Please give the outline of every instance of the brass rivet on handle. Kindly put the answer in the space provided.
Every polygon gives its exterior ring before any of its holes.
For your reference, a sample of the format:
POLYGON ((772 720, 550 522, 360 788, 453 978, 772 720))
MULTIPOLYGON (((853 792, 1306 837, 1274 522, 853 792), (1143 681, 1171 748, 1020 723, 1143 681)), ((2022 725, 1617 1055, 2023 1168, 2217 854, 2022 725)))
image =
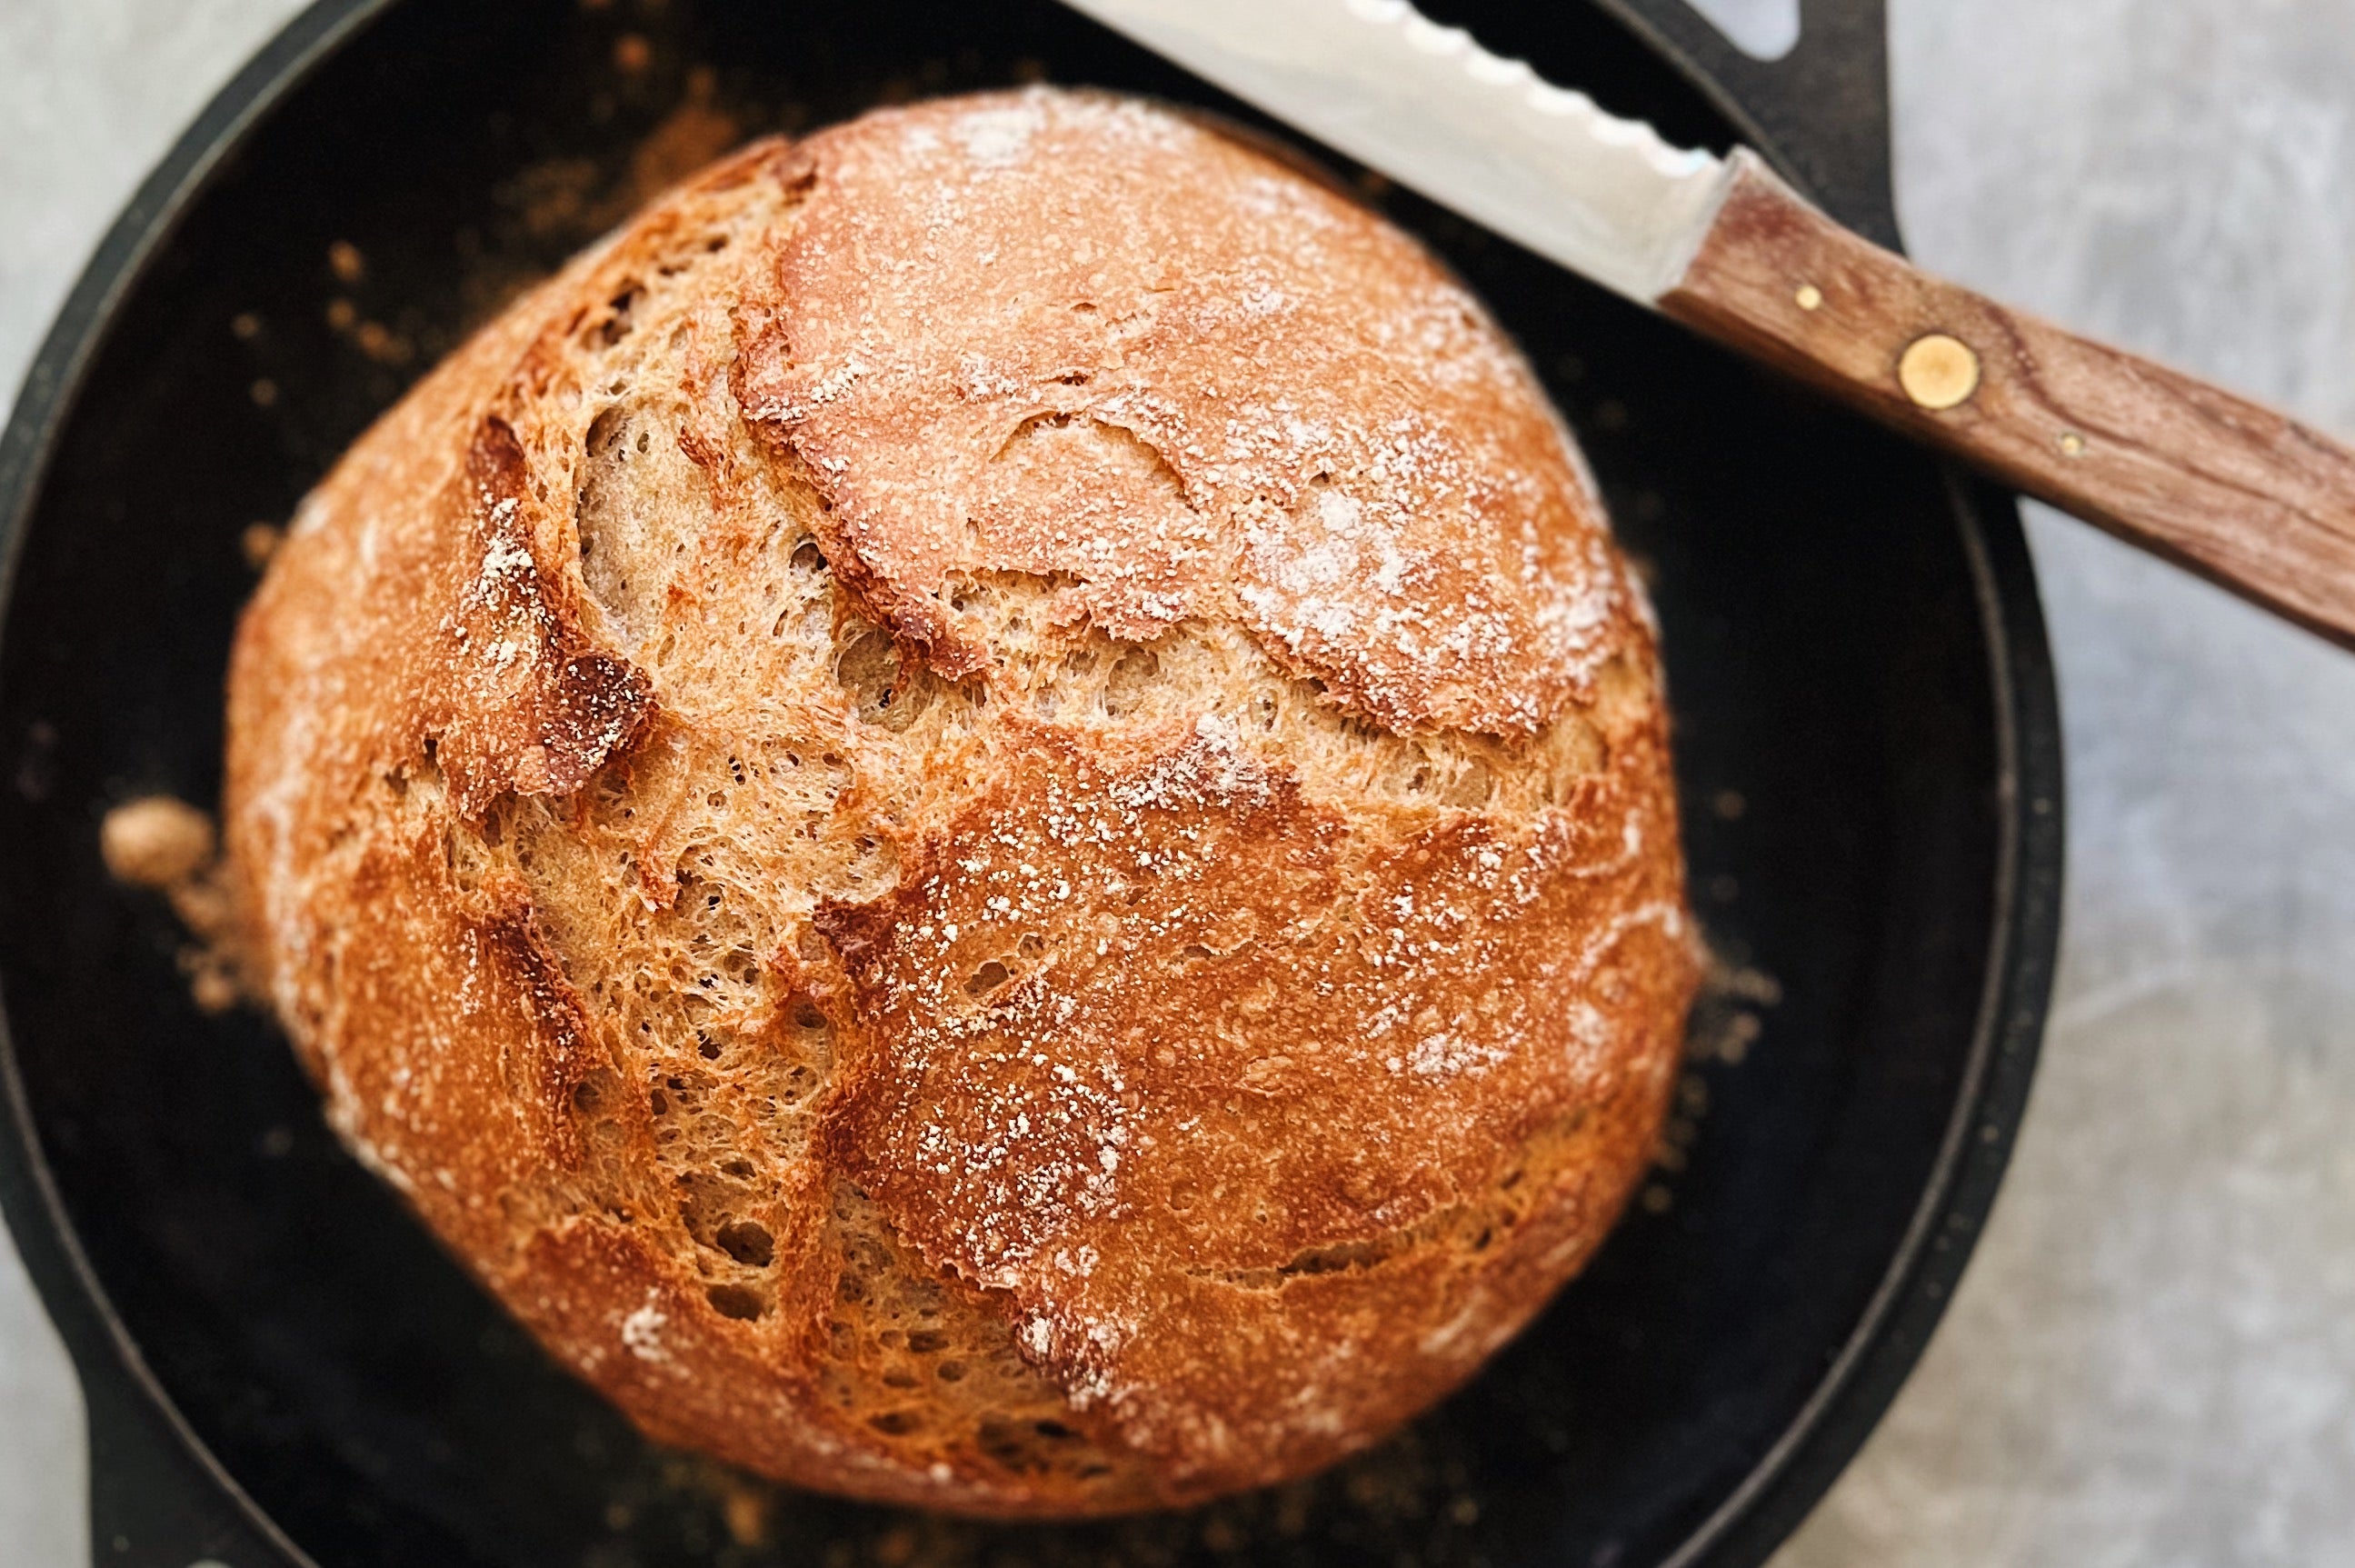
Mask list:
POLYGON ((2058 441, 2058 446, 2062 454, 2073 458, 2082 456, 2086 449, 2086 443, 2083 437, 2075 432, 2068 432, 2061 435, 2058 441))
POLYGON ((1948 334, 1933 332, 1917 338, 1906 347, 1898 364, 1898 379, 1904 393, 1916 406, 1934 411, 1950 410, 1967 400, 1977 390, 1981 375, 1978 356, 1966 344, 1948 334))
POLYGON ((1796 304, 1804 311, 1814 312, 1824 304, 1824 296, 1819 288, 1813 284, 1802 284, 1796 292, 1794 298, 1796 304))

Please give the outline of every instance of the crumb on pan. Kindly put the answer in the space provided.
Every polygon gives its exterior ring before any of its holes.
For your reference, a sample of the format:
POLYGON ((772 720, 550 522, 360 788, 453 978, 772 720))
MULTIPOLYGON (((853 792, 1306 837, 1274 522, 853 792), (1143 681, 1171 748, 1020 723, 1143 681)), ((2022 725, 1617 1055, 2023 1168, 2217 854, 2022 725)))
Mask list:
POLYGON ((129 800, 110 809, 101 822, 101 856, 111 875, 121 882, 161 892, 193 941, 181 948, 177 958, 196 1002, 205 1012, 220 1013, 237 1006, 243 995, 238 970, 232 897, 217 854, 217 837, 211 816, 175 796, 156 795, 129 800))
POLYGON ((111 809, 103 818, 100 840, 102 857, 109 872, 119 880, 160 891, 193 877, 209 868, 215 856, 216 836, 210 816, 177 798, 166 795, 150 795, 128 801, 111 809))

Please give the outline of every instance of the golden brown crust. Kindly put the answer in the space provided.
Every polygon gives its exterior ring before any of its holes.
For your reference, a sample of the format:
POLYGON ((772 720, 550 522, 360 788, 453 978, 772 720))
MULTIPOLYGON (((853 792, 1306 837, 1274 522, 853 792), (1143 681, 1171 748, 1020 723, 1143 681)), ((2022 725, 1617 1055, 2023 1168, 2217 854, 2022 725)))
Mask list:
POLYGON ((802 1483, 982 1514, 1084 1514, 1176 1502, 1299 1473, 1365 1445, 1459 1382, 1584 1262, 1646 1163, 1694 975, 1651 634, 1575 455, 1526 369, 1466 295, 1407 239, 1264 154, 1146 105, 1036 91, 885 112, 793 145, 755 144, 674 192, 485 329, 366 435, 302 509, 240 628, 231 674, 226 828, 247 957, 349 1139, 554 1352, 655 1434, 802 1483))

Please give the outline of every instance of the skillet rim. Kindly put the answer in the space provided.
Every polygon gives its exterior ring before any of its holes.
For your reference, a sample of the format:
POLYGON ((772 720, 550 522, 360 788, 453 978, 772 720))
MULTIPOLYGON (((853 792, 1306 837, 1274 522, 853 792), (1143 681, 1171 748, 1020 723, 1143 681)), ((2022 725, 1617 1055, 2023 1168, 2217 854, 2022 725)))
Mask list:
MULTIPOLYGON (((1955 1104, 1911 1221, 1863 1314, 1779 1438, 1659 1568, 1743 1568, 1763 1562, 1796 1528, 1884 1415, 1942 1316, 1995 1199, 2026 1104, 2047 1009, 2059 940, 2062 859, 2062 766, 2057 691, 2036 581, 2014 496, 1941 464, 1986 639, 1997 748, 1997 841, 1987 969, 1955 1104)), ((253 56, 189 124, 114 221, 82 272, 29 366, 0 441, 0 626, 13 607, 18 560, 58 443, 102 340, 217 172, 316 69, 400 0, 314 0, 253 56)), ((42 1150, 0 997, 0 1212, 72 1358, 91 1416, 92 1492, 99 1490, 102 1411, 127 1392, 246 1526, 292 1565, 317 1568, 209 1449, 149 1366, 80 1245, 42 1150)), ((1665 62, 1805 192, 1812 184, 1728 75, 1758 91, 1761 73, 1706 61, 1679 0, 1592 0, 1665 62), (1678 6, 1679 23, 1663 27, 1663 4, 1678 6)), ((1884 165, 1863 175, 1862 210, 1847 216, 1869 229, 1890 227, 1884 165)), ((1837 2, 1878 12, 1880 0, 1837 2)))

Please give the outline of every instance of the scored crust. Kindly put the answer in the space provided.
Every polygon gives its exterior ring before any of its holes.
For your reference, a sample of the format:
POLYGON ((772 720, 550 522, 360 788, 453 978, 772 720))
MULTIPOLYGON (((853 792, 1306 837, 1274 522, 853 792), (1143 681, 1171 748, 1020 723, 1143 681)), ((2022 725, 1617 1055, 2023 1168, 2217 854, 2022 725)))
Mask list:
POLYGON ((248 961, 348 1140, 553 1353, 654 1434, 806 1486, 978 1513, 1054 1516, 1169 1505, 1303 1473, 1371 1442, 1459 1383, 1592 1253, 1648 1160, 1695 977, 1653 633, 1575 451, 1529 371, 1476 302, 1410 239, 1264 152, 1163 109, 1101 95, 1036 90, 883 111, 800 142, 754 144, 658 201, 480 333, 368 432, 302 507, 240 626, 231 669, 225 825, 248 961))

